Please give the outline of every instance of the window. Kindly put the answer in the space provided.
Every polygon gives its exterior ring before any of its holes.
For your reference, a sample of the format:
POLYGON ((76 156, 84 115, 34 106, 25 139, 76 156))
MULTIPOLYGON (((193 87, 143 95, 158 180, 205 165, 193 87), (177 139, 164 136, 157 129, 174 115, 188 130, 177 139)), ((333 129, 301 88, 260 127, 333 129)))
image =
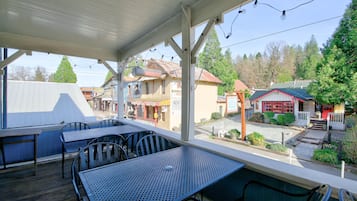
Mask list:
POLYGON ((162 121, 166 121, 165 114, 165 112, 162 112, 161 115, 161 119, 162 121))
POLYGON ((137 110, 137 116, 139 117, 143 117, 143 110, 142 105, 138 105, 137 110))
POLYGON ((146 94, 149 94, 149 84, 150 83, 146 82, 145 83, 146 94))
POLYGON ((275 113, 293 113, 294 111, 294 104, 293 102, 285 101, 264 101, 263 104, 263 112, 270 111, 271 111, 275 113))
POLYGON ((162 93, 164 96, 166 89, 166 85, 165 80, 162 80, 161 86, 162 84, 161 88, 162 86, 162 93))
POLYGON ((304 104, 304 103, 300 101, 299 102, 299 111, 304 111, 304 106, 303 108, 304 104))

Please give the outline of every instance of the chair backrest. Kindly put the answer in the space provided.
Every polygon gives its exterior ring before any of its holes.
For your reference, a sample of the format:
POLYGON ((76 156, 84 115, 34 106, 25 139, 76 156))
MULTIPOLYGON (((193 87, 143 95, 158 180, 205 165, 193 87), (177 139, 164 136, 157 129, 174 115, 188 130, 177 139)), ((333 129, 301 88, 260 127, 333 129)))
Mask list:
POLYGON ((85 123, 81 122, 72 122, 65 124, 62 128, 62 130, 61 128, 62 134, 60 135, 60 139, 62 143, 64 143, 63 136, 63 132, 68 131, 74 131, 90 129, 89 125, 85 123))
POLYGON ((310 201, 328 201, 331 195, 332 189, 329 185, 325 184, 322 184, 314 189, 314 193, 312 193, 310 197, 307 199, 310 201))
POLYGON ((355 197, 352 193, 345 189, 339 189, 339 194, 338 192, 339 198, 339 200, 342 201, 357 201, 357 197, 355 197))
POLYGON ((79 170, 79 159, 78 157, 73 160, 71 168, 72 183, 76 196, 76 197, 78 201, 82 200, 84 194, 82 189, 80 187, 80 179, 78 174, 79 170))
POLYGON ((117 144, 123 147, 125 146, 126 142, 126 138, 124 136, 115 134, 111 134, 107 135, 100 137, 94 139, 87 144, 90 144, 98 142, 112 142, 117 144))
POLYGON ((129 134, 126 138, 126 145, 128 155, 135 154, 136 150, 136 145, 140 139, 144 136, 149 135, 153 133, 152 131, 146 131, 142 132, 138 132, 129 134))
POLYGON ((127 159, 127 155, 125 149, 124 151, 123 147, 118 144, 111 142, 95 142, 97 143, 92 143, 80 148, 79 155, 80 171, 87 169, 89 169, 108 164, 120 161, 125 160, 127 159))
POLYGON ((115 143, 111 142, 93 142, 95 143, 89 144, 85 147, 80 148, 79 154, 73 161, 71 170, 72 176, 72 183, 78 200, 82 199, 83 191, 80 187, 80 180, 78 174, 79 170, 80 171, 97 167, 116 162, 122 161, 127 159, 127 155, 125 150, 119 145, 115 143))
POLYGON ((81 122, 71 122, 69 123, 68 123, 62 127, 62 132, 65 131, 70 131, 81 130, 90 129, 89 125, 85 123, 81 122))
POLYGON ((178 145, 159 135, 153 134, 149 134, 151 135, 146 135, 141 138, 140 139, 136 145, 136 154, 137 156, 141 156, 150 154, 162 151, 173 148, 178 146, 178 145))
POLYGON ((117 126, 121 125, 123 124, 118 121, 119 120, 113 119, 107 119, 100 121, 100 127, 104 127, 117 126))
POLYGON ((331 187, 328 185, 320 185, 311 189, 306 190, 301 192, 287 191, 278 187, 263 183, 262 181, 252 180, 244 185, 243 190, 242 196, 239 200, 248 200, 252 201, 257 200, 262 200, 261 194, 264 194, 264 198, 267 200, 279 200, 277 199, 286 200, 293 200, 297 199, 306 200, 313 201, 311 200, 322 201, 328 201, 331 194, 331 187))

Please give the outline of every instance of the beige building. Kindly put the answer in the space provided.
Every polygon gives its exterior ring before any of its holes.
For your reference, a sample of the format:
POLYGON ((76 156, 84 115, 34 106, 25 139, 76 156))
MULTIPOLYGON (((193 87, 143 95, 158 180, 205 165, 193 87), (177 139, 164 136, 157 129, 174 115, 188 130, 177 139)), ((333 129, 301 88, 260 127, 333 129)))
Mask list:
MULTIPOLYGON (((181 123, 181 77, 182 73, 181 68, 177 63, 159 60, 149 60, 145 68, 138 68, 134 70, 136 76, 141 76, 139 84, 135 86, 130 86, 130 92, 127 99, 129 104, 133 106, 135 113, 135 118, 139 120, 143 120, 161 128, 172 130, 180 129, 181 123)), ((217 112, 217 97, 218 86, 221 82, 219 79, 204 69, 196 68, 195 71, 195 122, 199 122, 210 119, 213 112, 217 112)))

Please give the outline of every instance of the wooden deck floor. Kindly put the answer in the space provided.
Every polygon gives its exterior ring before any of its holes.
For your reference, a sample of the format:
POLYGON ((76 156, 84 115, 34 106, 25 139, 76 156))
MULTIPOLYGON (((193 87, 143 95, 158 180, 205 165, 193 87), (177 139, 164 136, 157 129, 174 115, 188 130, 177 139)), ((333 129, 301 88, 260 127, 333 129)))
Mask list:
POLYGON ((20 167, 5 169, 7 170, 0 169, 0 200, 3 201, 35 200, 38 201, 44 200, 59 201, 75 201, 76 198, 71 181, 70 174, 70 167, 71 161, 66 161, 66 176, 64 180, 61 176, 61 161, 55 161, 48 163, 42 164, 38 164, 37 173, 36 177, 34 174, 34 169, 32 165, 20 167))

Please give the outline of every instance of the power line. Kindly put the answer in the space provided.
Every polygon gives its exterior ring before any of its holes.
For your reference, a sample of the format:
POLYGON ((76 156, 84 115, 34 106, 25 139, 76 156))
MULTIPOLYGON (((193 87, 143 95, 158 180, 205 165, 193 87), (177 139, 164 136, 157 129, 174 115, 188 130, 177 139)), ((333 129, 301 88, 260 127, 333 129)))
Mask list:
POLYGON ((302 28, 313 25, 329 21, 337 19, 342 17, 342 15, 337 16, 333 17, 332 17, 321 20, 306 24, 295 27, 290 28, 276 32, 275 32, 260 36, 246 40, 237 42, 229 45, 224 46, 221 48, 226 48, 241 44, 257 40, 268 37, 279 34, 290 31, 302 28))

